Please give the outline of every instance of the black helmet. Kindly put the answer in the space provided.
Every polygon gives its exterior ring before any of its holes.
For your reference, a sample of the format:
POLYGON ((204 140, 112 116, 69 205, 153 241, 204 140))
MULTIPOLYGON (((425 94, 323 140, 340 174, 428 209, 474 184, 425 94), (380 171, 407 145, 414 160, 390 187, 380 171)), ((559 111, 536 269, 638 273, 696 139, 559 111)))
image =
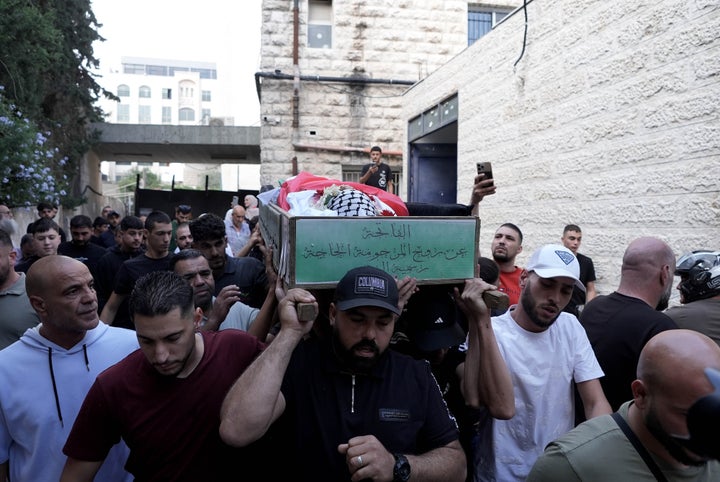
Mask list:
POLYGON ((681 276, 682 280, 678 286, 683 298, 682 302, 687 303, 711 297, 720 294, 720 251, 716 251, 698 250, 684 255, 679 259, 676 266, 675 275, 681 276))

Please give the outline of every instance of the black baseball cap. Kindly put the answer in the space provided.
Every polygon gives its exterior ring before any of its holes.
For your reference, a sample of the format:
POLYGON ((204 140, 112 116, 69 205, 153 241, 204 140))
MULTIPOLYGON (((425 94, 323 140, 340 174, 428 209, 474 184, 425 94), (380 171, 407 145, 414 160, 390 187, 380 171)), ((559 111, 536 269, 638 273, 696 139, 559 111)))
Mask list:
POLYGON ((335 304, 339 310, 344 311, 357 307, 370 306, 384 308, 398 315, 401 313, 398 306, 399 296, 397 285, 395 279, 383 270, 370 266, 364 266, 349 270, 338 283, 335 290, 335 304))
POLYGON ((412 343, 423 352, 429 353, 444 348, 449 348, 463 343, 466 339, 466 334, 459 322, 461 314, 448 289, 433 289, 429 287, 422 287, 418 292, 413 294, 407 304, 407 311, 402 315, 407 321, 407 334, 412 343))

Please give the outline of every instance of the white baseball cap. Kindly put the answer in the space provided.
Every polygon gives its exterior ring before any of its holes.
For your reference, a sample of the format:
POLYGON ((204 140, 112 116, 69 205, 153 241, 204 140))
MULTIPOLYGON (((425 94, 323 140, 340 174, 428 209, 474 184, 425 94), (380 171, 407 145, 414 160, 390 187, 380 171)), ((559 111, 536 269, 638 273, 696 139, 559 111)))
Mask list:
POLYGON ((556 244, 549 244, 537 249, 532 255, 526 268, 528 272, 533 271, 539 276, 543 278, 566 277, 572 278, 579 289, 584 292, 586 291, 585 287, 579 278, 580 274, 580 270, 579 263, 575 255, 567 248, 562 245, 556 244))

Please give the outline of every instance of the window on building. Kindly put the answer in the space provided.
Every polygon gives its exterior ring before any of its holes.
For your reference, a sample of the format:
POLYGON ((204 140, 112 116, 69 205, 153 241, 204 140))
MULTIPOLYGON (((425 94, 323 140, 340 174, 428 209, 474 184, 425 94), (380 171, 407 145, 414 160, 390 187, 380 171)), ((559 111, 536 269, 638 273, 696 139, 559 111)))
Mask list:
POLYGON ((179 111, 179 120, 182 121, 195 121, 195 112, 193 109, 189 108, 181 108, 179 111))
MULTIPOLYGON (((359 183, 359 180, 361 176, 362 165, 351 165, 347 166, 342 166, 342 181, 359 183)), ((402 178, 401 173, 397 168, 393 167, 392 169, 393 187, 396 192, 392 193, 398 195, 400 183, 402 178)))
POLYGON ((194 83, 190 82, 182 81, 179 90, 181 99, 190 99, 194 98, 194 83))
POLYGON ((468 45, 472 45, 475 41, 487 33, 499 22, 509 14, 513 10, 507 9, 498 9, 481 6, 476 6, 468 5, 468 45))
POLYGON ((172 99, 172 89, 168 88, 163 88, 162 91, 162 99, 172 99))
POLYGON ((123 63, 123 73, 127 74, 144 75, 145 73, 145 65, 143 64, 123 63))
POLYGON ((203 125, 208 125, 211 117, 211 109, 202 109, 201 116, 202 114, 202 121, 203 125))
POLYGON ((139 97, 142 98, 150 98, 151 96, 151 90, 149 86, 144 85, 139 87, 139 97))
POLYGON ((117 117, 117 123, 130 123, 130 104, 118 104, 117 117))
POLYGON ((128 85, 122 84, 118 86, 117 90, 118 94, 117 93, 118 97, 129 97, 130 95, 130 88, 128 85))
POLYGON ((140 105, 138 112, 138 122, 141 124, 151 124, 151 107, 146 105, 140 105))
POLYGON ((209 102, 212 100, 211 95, 211 91, 205 90, 203 90, 201 94, 202 96, 202 101, 209 102))
POLYGON ((217 79, 217 73, 216 69, 196 68, 191 68, 190 71, 199 73, 199 77, 202 79, 217 79))
POLYGON ((332 23, 333 19, 332 0, 309 0, 308 7, 308 47, 313 48, 332 48, 332 23))
POLYGON ((163 106, 162 109, 162 124, 171 124, 172 122, 172 108, 167 106, 163 106))
POLYGON ((147 75, 167 76, 168 72, 168 68, 167 66, 159 65, 147 65, 146 68, 147 75))

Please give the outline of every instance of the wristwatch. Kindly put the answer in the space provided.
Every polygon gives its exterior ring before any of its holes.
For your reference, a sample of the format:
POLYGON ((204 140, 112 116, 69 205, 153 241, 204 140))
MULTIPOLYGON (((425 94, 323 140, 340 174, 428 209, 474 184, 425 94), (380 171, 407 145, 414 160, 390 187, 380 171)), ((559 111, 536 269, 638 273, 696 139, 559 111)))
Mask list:
POLYGON ((405 456, 401 454, 394 454, 395 459, 395 463, 393 471, 393 482, 406 482, 410 479, 411 469, 410 464, 405 456))

